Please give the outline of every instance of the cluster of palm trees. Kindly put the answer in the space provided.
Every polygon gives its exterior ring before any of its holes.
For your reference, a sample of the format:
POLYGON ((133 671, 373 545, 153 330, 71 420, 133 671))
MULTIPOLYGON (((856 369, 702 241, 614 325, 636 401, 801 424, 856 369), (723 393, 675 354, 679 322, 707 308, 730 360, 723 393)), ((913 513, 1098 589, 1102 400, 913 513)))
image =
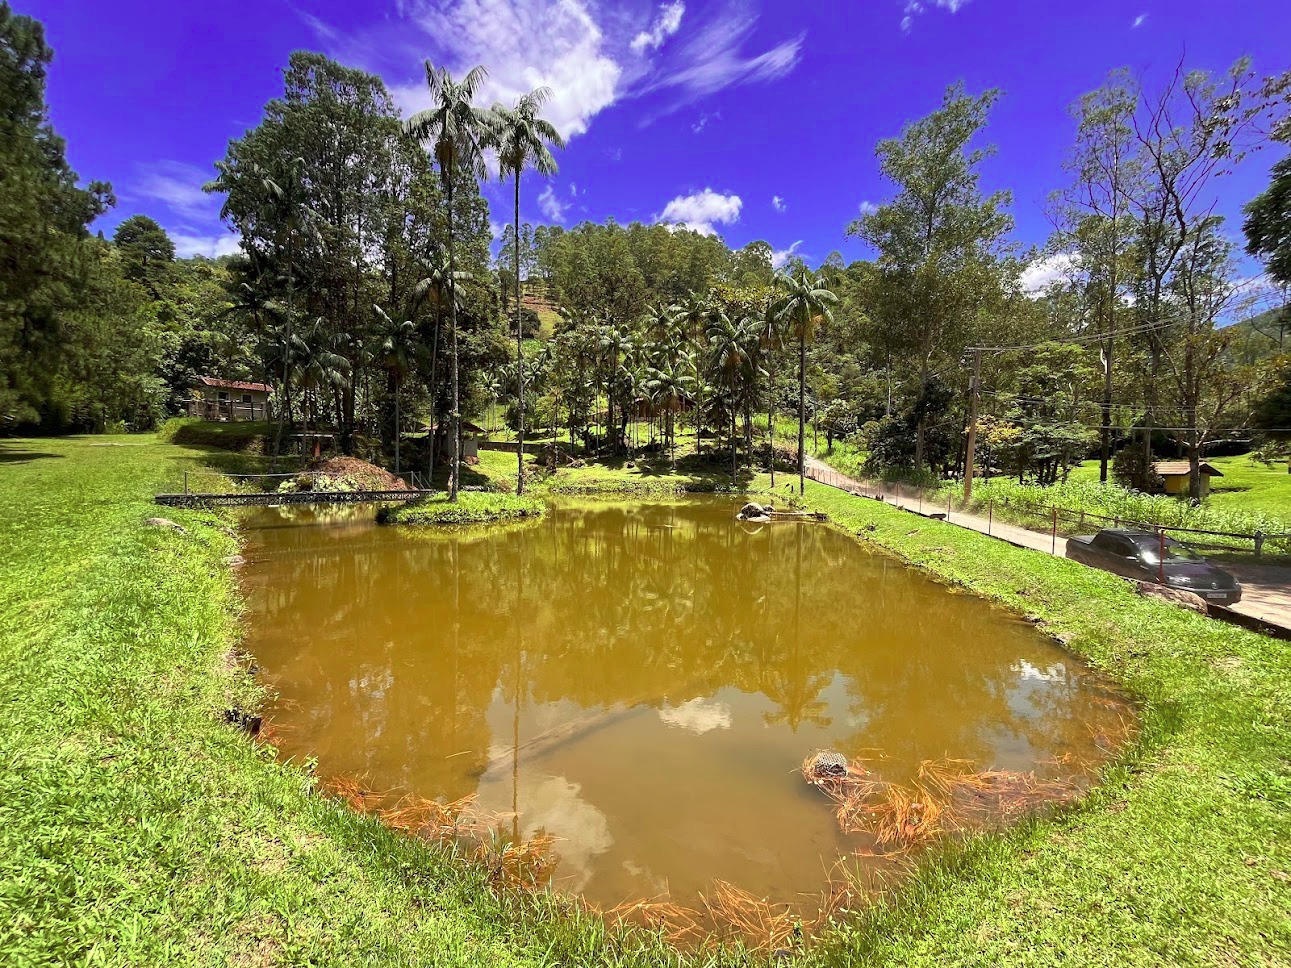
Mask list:
POLYGON ((676 467, 677 419, 682 412, 694 413, 698 441, 707 425, 724 429, 729 439, 732 477, 738 476, 738 443, 741 435, 751 462, 753 451, 753 412, 764 403, 773 436, 776 372, 791 352, 798 362, 799 474, 803 474, 806 410, 805 351, 820 324, 831 319, 836 295, 810 271, 778 274, 772 292, 754 308, 724 302, 716 292, 693 293, 675 305, 651 307, 641 319, 623 325, 608 321, 594 313, 576 314, 564 310, 559 335, 489 385, 490 400, 523 384, 537 389, 550 404, 554 436, 558 408, 563 404, 571 437, 579 426, 587 432, 599 400, 604 399, 605 448, 612 454, 632 450, 640 416, 647 418, 652 433, 657 420, 672 464, 676 467))
MULTIPOLYGON (((406 130, 411 136, 428 144, 440 170, 447 202, 447 266, 451 368, 452 469, 450 476, 450 501, 458 500, 461 454, 461 404, 456 287, 457 282, 454 197, 458 179, 464 172, 480 180, 486 177, 485 151, 496 150, 500 173, 514 178, 514 226, 518 238, 521 176, 529 167, 547 176, 555 173, 557 167, 550 148, 565 145, 560 133, 538 114, 551 95, 549 88, 541 87, 521 97, 512 109, 499 104, 488 110, 476 107, 473 101, 488 75, 484 66, 476 66, 458 81, 444 68, 436 68, 427 60, 424 68, 432 106, 408 119, 406 130)), ((524 367, 517 367, 518 385, 519 432, 517 493, 524 493, 524 367)), ((514 274, 517 354, 520 358, 523 335, 518 249, 514 274)))

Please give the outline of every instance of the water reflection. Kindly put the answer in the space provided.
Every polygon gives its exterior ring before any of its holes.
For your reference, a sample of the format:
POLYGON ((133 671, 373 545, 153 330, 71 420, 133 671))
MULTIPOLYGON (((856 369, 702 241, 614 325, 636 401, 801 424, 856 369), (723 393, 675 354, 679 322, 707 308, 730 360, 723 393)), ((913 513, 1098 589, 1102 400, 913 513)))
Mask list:
POLYGON ((364 775, 374 787, 450 799, 477 793, 483 807, 516 812, 516 834, 545 830, 559 836, 558 884, 604 902, 657 894, 661 884, 686 901, 720 877, 755 893, 787 898, 819 888, 826 865, 855 844, 838 833, 826 804, 794 772, 806 753, 821 746, 878 758, 885 778, 905 783, 923 760, 953 755, 986 767, 1061 772, 1053 760, 1096 755, 1094 740, 1123 710, 1064 653, 1026 625, 968 596, 955 593, 823 526, 795 523, 749 530, 735 523, 729 499, 662 506, 560 508, 543 521, 495 533, 448 535, 376 527, 363 518, 312 526, 298 517, 291 528, 267 511, 248 518, 249 648, 271 672, 285 700, 277 715, 289 751, 317 754, 325 771, 364 775))

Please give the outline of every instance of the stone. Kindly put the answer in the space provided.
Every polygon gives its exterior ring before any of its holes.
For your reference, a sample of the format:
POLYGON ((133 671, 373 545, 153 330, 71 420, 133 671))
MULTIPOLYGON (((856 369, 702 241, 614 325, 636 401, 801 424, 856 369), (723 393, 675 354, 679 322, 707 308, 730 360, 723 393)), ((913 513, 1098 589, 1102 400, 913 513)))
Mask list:
POLYGON ((749 502, 744 505, 737 514, 737 520, 760 522, 770 520, 771 508, 765 508, 761 505, 755 502, 749 502))
POLYGON ((223 559, 225 565, 236 568, 246 564, 246 559, 238 553, 233 555, 227 556, 223 559))
POLYGON ((1177 589, 1151 582, 1139 581, 1136 587, 1136 593, 1142 597, 1153 598, 1164 601, 1192 610, 1201 614, 1208 614, 1208 607, 1206 601, 1194 593, 1180 589, 1177 589))
POLYGON ((169 519, 158 517, 154 517, 146 520, 145 525, 173 530, 181 534, 187 534, 187 529, 173 521, 169 519))

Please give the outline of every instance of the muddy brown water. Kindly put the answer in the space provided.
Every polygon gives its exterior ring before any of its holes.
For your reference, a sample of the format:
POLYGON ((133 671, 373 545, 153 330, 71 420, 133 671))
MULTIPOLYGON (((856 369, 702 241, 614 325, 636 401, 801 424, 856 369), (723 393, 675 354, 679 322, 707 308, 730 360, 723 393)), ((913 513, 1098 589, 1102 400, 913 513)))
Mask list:
POLYGON ((806 754, 824 747, 862 758, 887 781, 912 782, 922 761, 953 756, 985 769, 1032 771, 1044 778, 1092 777, 1131 715, 1128 706, 1069 654, 1022 621, 967 594, 958 593, 826 526, 798 522, 756 526, 735 522, 736 499, 710 498, 667 504, 561 506, 537 524, 451 534, 376 526, 370 510, 257 509, 245 517, 248 649, 281 695, 272 713, 283 753, 318 758, 320 775, 360 776, 372 790, 450 800, 476 794, 480 807, 506 816, 521 837, 544 831, 557 837, 554 886, 603 904, 663 896, 689 904, 721 878, 759 897, 793 901, 818 893, 838 858, 874 846, 863 834, 841 834, 828 800, 805 784, 798 769, 806 754))

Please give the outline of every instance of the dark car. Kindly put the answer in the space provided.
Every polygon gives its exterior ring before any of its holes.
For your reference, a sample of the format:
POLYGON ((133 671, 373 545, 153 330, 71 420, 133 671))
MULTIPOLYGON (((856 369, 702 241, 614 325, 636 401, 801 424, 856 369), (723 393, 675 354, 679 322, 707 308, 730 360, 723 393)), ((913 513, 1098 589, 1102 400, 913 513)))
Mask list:
POLYGON ((1164 544, 1164 561, 1161 560, 1162 541, 1156 532, 1126 529, 1106 529, 1095 535, 1070 538, 1067 543, 1067 557, 1133 579, 1150 582, 1193 593, 1214 604, 1230 605, 1240 601, 1242 594, 1240 586, 1230 574, 1176 541, 1166 538, 1164 544))

